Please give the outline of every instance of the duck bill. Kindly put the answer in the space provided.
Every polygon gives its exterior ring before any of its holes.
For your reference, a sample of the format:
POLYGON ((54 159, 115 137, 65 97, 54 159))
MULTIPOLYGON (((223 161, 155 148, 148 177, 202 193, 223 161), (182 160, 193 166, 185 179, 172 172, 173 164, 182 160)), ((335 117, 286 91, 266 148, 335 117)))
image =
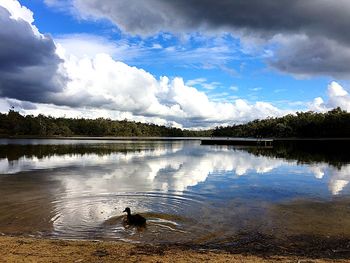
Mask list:
POLYGON ((122 212, 127 212, 126 209, 122 212))

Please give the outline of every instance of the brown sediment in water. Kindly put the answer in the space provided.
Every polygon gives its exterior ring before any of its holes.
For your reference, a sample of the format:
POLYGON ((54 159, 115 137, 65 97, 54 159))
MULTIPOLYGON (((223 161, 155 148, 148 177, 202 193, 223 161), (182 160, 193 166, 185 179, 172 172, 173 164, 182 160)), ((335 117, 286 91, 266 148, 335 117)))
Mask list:
POLYGON ((317 263, 330 262, 349 262, 348 258, 324 258, 315 256, 311 257, 294 255, 255 255, 247 253, 234 253, 227 251, 205 248, 200 249, 175 245, 138 245, 120 242, 71 241, 14 237, 2 236, 0 239, 0 256, 1 262, 204 262, 255 262, 259 263, 266 262, 313 262, 317 263))
POLYGON ((279 228, 275 235, 280 238, 284 236, 299 235, 320 236, 328 239, 347 238, 350 240, 350 223, 349 219, 350 211, 350 202, 349 198, 343 198, 338 200, 336 199, 330 202, 325 202, 314 200, 296 200, 291 202, 273 205, 270 210, 270 216, 272 224, 279 228))

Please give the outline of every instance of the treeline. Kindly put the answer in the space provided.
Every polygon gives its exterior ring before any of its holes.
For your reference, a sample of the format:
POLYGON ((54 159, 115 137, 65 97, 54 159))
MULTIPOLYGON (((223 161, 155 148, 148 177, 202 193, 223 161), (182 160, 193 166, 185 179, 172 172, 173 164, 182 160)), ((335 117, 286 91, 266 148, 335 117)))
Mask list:
POLYGON ((207 137, 211 136, 218 137, 270 137, 274 138, 297 137, 332 137, 336 138, 343 137, 350 137, 350 113, 337 108, 326 113, 306 112, 299 112, 294 115, 290 114, 283 117, 275 118, 269 118, 262 120, 256 120, 243 124, 224 127, 217 127, 213 130, 193 131, 170 127, 125 120, 119 121, 101 118, 95 119, 73 118, 57 118, 41 115, 36 116, 30 115, 24 116, 14 110, 10 110, 7 114, 0 114, 0 136, 104 136, 140 136, 149 137, 153 136, 166 137, 195 137, 200 136, 207 137))
POLYGON ((148 137, 152 136, 167 137, 180 137, 203 136, 208 136, 211 131, 192 131, 176 128, 125 120, 119 121, 101 118, 95 119, 73 118, 57 118, 41 115, 36 116, 30 115, 24 116, 14 110, 10 110, 7 114, 0 114, 0 135, 5 136, 90 136, 143 136, 148 137))
POLYGON ((229 126, 227 127, 216 127, 211 136, 226 137, 270 137, 274 138, 297 137, 315 137, 313 138, 330 137, 338 138, 343 137, 350 137, 350 113, 346 112, 339 108, 336 108, 326 113, 318 113, 310 111, 308 112, 299 112, 294 115, 290 114, 279 118, 269 118, 262 120, 257 120, 249 122, 246 124, 229 126))

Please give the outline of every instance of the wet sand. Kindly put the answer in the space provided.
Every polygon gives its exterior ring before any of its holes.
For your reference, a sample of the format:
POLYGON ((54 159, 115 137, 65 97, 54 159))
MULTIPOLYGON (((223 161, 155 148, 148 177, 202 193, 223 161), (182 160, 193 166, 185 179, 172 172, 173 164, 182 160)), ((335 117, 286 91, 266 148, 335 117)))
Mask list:
POLYGON ((209 249, 196 249, 175 245, 161 246, 141 245, 119 242, 69 241, 60 240, 40 239, 18 237, 0 236, 0 261, 3 262, 248 262, 246 263, 255 262, 291 262, 308 263, 313 262, 317 263, 328 262, 350 262, 350 260, 343 258, 324 258, 315 256, 311 257, 292 255, 252 255, 248 253, 234 253, 226 251, 209 249))

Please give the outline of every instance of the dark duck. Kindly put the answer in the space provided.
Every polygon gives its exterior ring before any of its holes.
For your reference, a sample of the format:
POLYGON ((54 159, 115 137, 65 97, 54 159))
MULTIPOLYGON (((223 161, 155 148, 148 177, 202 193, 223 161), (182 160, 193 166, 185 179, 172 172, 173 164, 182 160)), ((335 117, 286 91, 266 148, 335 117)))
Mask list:
POLYGON ((126 222, 129 225, 141 226, 145 225, 146 221, 146 219, 142 216, 138 214, 132 215, 129 207, 128 207, 122 212, 126 212, 127 213, 126 222))

